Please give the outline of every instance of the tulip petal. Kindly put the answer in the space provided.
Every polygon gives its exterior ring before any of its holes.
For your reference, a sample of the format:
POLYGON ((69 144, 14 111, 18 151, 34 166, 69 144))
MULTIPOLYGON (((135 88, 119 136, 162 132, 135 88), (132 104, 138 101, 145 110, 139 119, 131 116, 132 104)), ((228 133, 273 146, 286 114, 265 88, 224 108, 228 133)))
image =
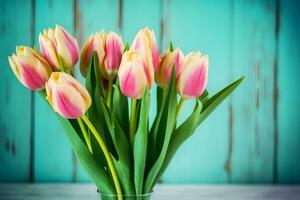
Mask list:
POLYGON ((141 54, 137 52, 134 52, 130 50, 124 53, 118 74, 119 76, 121 92, 125 95, 132 98, 137 99, 141 98, 143 95, 147 85, 147 81, 143 66, 143 62, 141 54))
POLYGON ((17 56, 13 55, 9 57, 8 56, 9 63, 11 67, 12 70, 17 78, 21 81, 20 73, 17 65, 15 59, 15 57, 17 56))
POLYGON ((84 101, 86 107, 90 107, 91 103, 91 98, 88 92, 85 87, 83 87, 74 77, 64 74, 66 73, 61 73, 60 75, 60 79, 61 83, 64 83, 71 86, 76 89, 76 90, 82 97, 84 101))
POLYGON ((81 48, 80 62, 80 66, 81 74, 84 76, 86 76, 87 67, 90 57, 91 59, 92 51, 93 35, 91 35, 83 45, 82 50, 81 48))
POLYGON ((185 98, 196 98, 202 94, 206 88, 208 75, 208 59, 207 55, 203 56, 199 53, 191 52, 193 53, 188 54, 186 57, 184 64, 184 68, 182 72, 179 77, 177 86, 180 94, 182 96, 185 98))
POLYGON ((51 40, 43 35, 41 33, 39 36, 39 42, 41 51, 44 57, 50 64, 54 69, 55 70, 59 70, 59 66, 60 66, 56 51, 51 40))
POLYGON ((168 52, 162 57, 161 62, 159 68, 156 72, 156 80, 159 86, 165 88, 167 87, 171 77, 171 73, 174 66, 175 68, 176 74, 176 78, 178 78, 181 73, 183 68, 184 56, 180 49, 176 48, 173 52, 168 52))
POLYGON ((188 98, 192 98, 200 96, 204 91, 207 83, 207 75, 206 71, 207 71, 204 66, 200 66, 202 67, 198 67, 195 71, 193 71, 186 76, 186 82, 184 87, 183 90, 184 97, 188 98))
POLYGON ((46 81, 43 76, 39 73, 38 73, 36 69, 31 66, 30 66, 26 64, 22 64, 22 67, 19 68, 21 75, 23 84, 27 87, 33 90, 37 90, 41 89, 45 87, 45 85, 44 85, 46 81))
POLYGON ((61 115, 66 118, 73 119, 83 116, 90 106, 91 104, 91 97, 87 91, 75 78, 68 74, 63 72, 53 72, 49 80, 46 84, 47 99, 55 111, 61 115))
POLYGON ((85 108, 81 95, 72 87, 67 85, 59 84, 52 90, 52 95, 54 108, 56 108, 56 111, 60 113, 63 117, 70 119, 73 119, 81 117, 85 112, 85 108))
POLYGON ((78 45, 76 40, 65 30, 60 26, 56 25, 55 32, 55 37, 57 45, 57 52, 58 54, 61 58, 63 62, 64 66, 64 67, 69 68, 73 67, 77 62, 78 60, 78 45))
POLYGON ((115 33, 114 32, 110 32, 107 36, 106 39, 105 50, 106 54, 105 61, 105 65, 108 76, 113 76, 117 71, 119 67, 121 60, 123 45, 121 38, 115 33))

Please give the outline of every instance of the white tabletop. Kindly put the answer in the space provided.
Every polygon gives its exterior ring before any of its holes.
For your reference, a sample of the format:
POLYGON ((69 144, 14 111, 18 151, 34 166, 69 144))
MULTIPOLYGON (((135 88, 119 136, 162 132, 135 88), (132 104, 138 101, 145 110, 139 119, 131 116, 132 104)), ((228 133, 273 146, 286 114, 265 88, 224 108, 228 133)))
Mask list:
MULTIPOLYGON (((267 200, 269 199, 276 200, 280 199, 285 200, 291 199, 292 200, 300 200, 300 186, 288 186, 284 185, 280 186, 264 185, 178 185, 164 184, 162 185, 157 185, 151 199, 156 200, 161 199, 180 200, 178 199, 189 200, 197 200, 201 199, 210 200, 231 200, 244 199, 248 200, 252 199, 267 200)), ((62 199, 67 200, 96 200, 97 196, 96 187, 91 184, 0 184, 0 200, 60 200, 62 199)))

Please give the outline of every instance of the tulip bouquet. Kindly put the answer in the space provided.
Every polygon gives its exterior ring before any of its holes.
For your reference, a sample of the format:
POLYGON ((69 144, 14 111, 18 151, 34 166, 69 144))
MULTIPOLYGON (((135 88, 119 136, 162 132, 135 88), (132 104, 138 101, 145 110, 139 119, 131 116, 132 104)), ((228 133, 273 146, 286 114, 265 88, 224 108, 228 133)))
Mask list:
POLYGON ((143 199, 144 194, 150 193, 162 175, 175 153, 185 140, 191 136, 195 130, 203 121, 242 81, 243 77, 232 83, 216 94, 210 97, 206 88, 208 76, 208 56, 197 52, 191 52, 185 56, 179 48, 174 48, 172 42, 164 54, 160 56, 157 46, 154 32, 146 27, 138 32, 131 45, 127 43, 124 45, 120 36, 113 32, 99 32, 92 35, 86 40, 79 54, 78 45, 76 39, 62 27, 57 25, 54 29, 45 29, 39 36, 40 52, 34 48, 23 46, 17 46, 15 54, 9 57, 9 63, 14 73, 21 83, 31 90, 38 91, 54 110, 62 125, 76 155, 79 160, 97 186, 99 192, 104 199, 105 194, 113 195, 117 199, 143 199), (177 124, 177 118, 183 105, 186 100, 195 102, 194 110, 181 124, 177 124), (153 123, 149 124, 150 94, 155 81, 157 85, 156 90, 156 113, 153 123), (74 78, 74 66, 78 61, 80 56, 80 72, 86 78, 85 87, 74 78))

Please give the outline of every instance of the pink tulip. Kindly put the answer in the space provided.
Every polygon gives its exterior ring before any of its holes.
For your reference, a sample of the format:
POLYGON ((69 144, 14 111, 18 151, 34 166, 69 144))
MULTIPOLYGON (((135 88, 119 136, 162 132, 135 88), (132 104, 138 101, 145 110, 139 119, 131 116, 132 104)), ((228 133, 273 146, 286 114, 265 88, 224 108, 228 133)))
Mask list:
POLYGON ((145 90, 147 86, 147 81, 145 73, 143 67, 143 58, 140 52, 129 50, 124 53, 122 59, 118 74, 120 83, 120 88, 122 93, 126 96, 130 97, 134 99, 138 99, 142 97, 144 94, 145 90))
POLYGON ((207 55, 203 55, 202 56, 200 52, 192 52, 185 57, 183 69, 178 79, 177 88, 180 95, 184 98, 196 98, 200 96, 204 91, 206 87, 208 78, 208 57, 207 55))
POLYGON ((157 69, 159 64, 159 53, 158 49, 154 32, 148 28, 144 28, 137 33, 132 44, 131 49, 134 50, 140 51, 142 54, 144 62, 144 69, 146 73, 147 78, 147 82, 148 88, 150 88, 154 82, 154 73, 157 69))
POLYGON ((77 40, 68 32, 62 27, 56 24, 55 29, 45 29, 42 34, 40 32, 39 38, 40 48, 43 55, 49 63, 50 63, 54 70, 69 70, 77 63, 78 59, 78 47, 77 40))
POLYGON ((105 44, 106 36, 105 32, 102 31, 91 35, 84 44, 81 51, 80 60, 80 66, 81 74, 84 76, 86 76, 87 68, 88 65, 90 60, 93 53, 95 51, 98 58, 98 67, 103 66, 104 62, 105 54, 105 44))
POLYGON ((41 54, 36 51, 36 50, 29 47, 24 46, 20 46, 16 48, 16 56, 14 53, 12 56, 8 57, 10 65, 14 73, 21 83, 28 88, 32 90, 40 90, 44 88, 45 88, 45 83, 49 78, 52 71, 51 67, 47 62, 42 56, 41 54))
POLYGON ((160 87, 166 88, 167 87, 170 80, 171 74, 174 65, 176 73, 176 78, 178 78, 183 68, 184 56, 180 49, 178 48, 172 52, 168 52, 162 57, 159 68, 158 69, 156 72, 156 81, 160 87))
POLYGON ((68 74, 64 72, 53 72, 49 80, 46 84, 47 99, 50 104, 56 112, 57 112, 65 118, 71 119, 75 119, 83 116, 90 106, 91 104, 91 98, 88 92, 75 78, 68 74))
POLYGON ((105 65, 101 66, 103 76, 108 79, 114 78, 118 71, 120 64, 122 56, 122 52, 124 47, 122 40, 120 36, 113 32, 109 32, 106 37, 105 50, 105 59, 104 64, 105 65))

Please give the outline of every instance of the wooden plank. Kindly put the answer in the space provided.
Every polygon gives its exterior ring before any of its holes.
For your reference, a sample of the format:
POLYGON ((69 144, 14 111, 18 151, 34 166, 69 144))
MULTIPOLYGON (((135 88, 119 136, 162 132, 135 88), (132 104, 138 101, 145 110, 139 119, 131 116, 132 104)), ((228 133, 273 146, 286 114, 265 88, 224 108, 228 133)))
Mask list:
POLYGON ((2 1, 0 9, 1 15, 0 22, 1 26, 0 35, 0 63, 2 67, 0 75, 0 148, 0 181, 29 181, 31 178, 31 153, 30 155, 31 145, 32 128, 31 119, 31 92, 21 84, 14 75, 8 63, 7 56, 10 56, 15 50, 16 45, 32 45, 32 37, 31 32, 32 26, 31 22, 32 18, 32 14, 31 0, 16 0, 14 1, 2 1), (23 23, 17 23, 21 21, 23 23))
MULTIPOLYGON (((128 41, 131 44, 137 32, 141 29, 145 28, 146 26, 153 30, 154 30, 156 37, 158 45, 161 46, 161 25, 160 27, 161 19, 161 0, 131 0, 129 1, 124 1, 123 6, 122 31, 124 39, 128 41)), ((151 102, 150 115, 149 113, 150 118, 149 122, 152 123, 154 119, 156 111, 156 86, 154 86, 151 91, 151 102)))
POLYGON ((280 6, 278 12, 279 21, 278 25, 279 39, 278 79, 279 94, 278 105, 278 118, 279 122, 278 127, 279 131, 278 156, 278 181, 285 183, 300 183, 300 123, 299 104, 300 100, 298 83, 300 70, 299 71, 300 55, 300 15, 299 11, 300 7, 299 1, 293 0, 289 0, 287 1, 280 1, 280 6))
MULTIPOLYGON (((179 46, 183 51, 185 55, 191 51, 199 51, 204 54, 208 54, 210 59, 208 88, 211 95, 233 80, 229 78, 229 67, 230 45, 229 40, 230 26, 230 1, 183 1, 164 1, 163 8, 163 47, 166 48, 171 39, 175 46, 179 46)), ((226 160, 228 140, 227 136, 229 127, 228 99, 197 129, 195 133, 182 147, 177 153, 163 177, 163 182, 174 182, 178 183, 197 182, 227 182, 227 175, 223 167, 226 160)), ((187 101, 182 110, 179 119, 181 123, 193 110, 194 105, 193 101, 187 101)))
POLYGON ((274 64, 276 60, 275 51, 275 11, 276 5, 274 0, 262 1, 250 1, 233 1, 232 17, 233 23, 233 37, 231 77, 236 77, 240 75, 245 75, 246 79, 239 89, 234 94, 231 102, 232 110, 232 130, 234 138, 231 166, 231 178, 233 182, 273 182, 273 171, 275 173, 277 163, 273 164, 274 154, 274 138, 275 130, 273 96, 274 98, 274 64))
MULTIPOLYGON (((72 152, 69 144, 58 121, 55 116, 52 110, 40 96, 36 94, 35 97, 35 139, 34 156, 35 160, 34 164, 34 173, 35 181, 39 182, 50 181, 72 181, 76 176, 76 164, 74 164, 72 157, 72 152)), ((63 3, 59 0, 50 0, 46 2, 43 0, 36 0, 35 11, 36 9, 35 26, 35 43, 38 47, 38 35, 44 28, 53 27, 57 24, 60 24, 72 33, 74 33, 73 20, 73 0, 67 0, 63 3)))
MULTIPOLYGON (((196 200, 200 199, 215 200, 221 199, 230 200, 236 200, 241 199, 250 200, 254 199, 261 200, 278 200, 285 199, 294 200, 299 199, 300 191, 300 186, 273 186, 227 185, 210 186, 206 185, 164 185, 159 184, 155 188, 151 199, 156 200, 166 199, 167 200, 177 200, 181 199, 190 200, 196 200)), ((24 200, 57 200, 61 199, 70 200, 78 200, 83 199, 88 200, 97 199, 96 186, 89 184, 30 184, 13 184, 9 185, 5 185, 0 185, 0 199, 11 200, 23 199, 24 200)))
MULTIPOLYGON (((74 14, 75 19, 74 23, 77 37, 79 41, 79 44, 81 47, 84 42, 89 36, 89 35, 93 33, 98 32, 103 29, 105 31, 114 31, 120 33, 121 29, 120 18, 121 12, 120 1, 115 0, 111 1, 112 0, 94 1, 77 0, 75 1, 74 14)), ((77 182, 85 182, 90 180, 88 175, 80 165, 78 165, 77 174, 77 182)), ((81 75, 79 70, 79 66, 78 66, 75 74, 78 79, 84 84, 84 79, 81 75)))

